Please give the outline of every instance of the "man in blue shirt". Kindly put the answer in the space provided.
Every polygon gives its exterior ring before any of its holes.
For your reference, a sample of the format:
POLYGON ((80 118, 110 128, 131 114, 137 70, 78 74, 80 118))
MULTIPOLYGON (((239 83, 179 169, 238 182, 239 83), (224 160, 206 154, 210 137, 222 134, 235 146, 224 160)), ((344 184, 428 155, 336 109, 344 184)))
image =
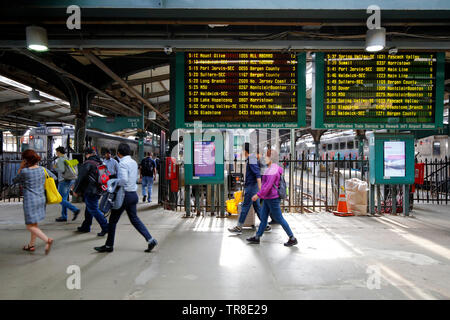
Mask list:
POLYGON ((109 149, 108 148, 105 152, 105 157, 103 162, 106 166, 108 170, 110 173, 110 179, 114 179, 117 178, 118 171, 119 167, 118 163, 115 159, 111 158, 111 153, 109 149))
POLYGON ((130 157, 131 150, 128 144, 122 142, 118 147, 118 155, 120 159, 118 176, 119 182, 118 184, 124 188, 125 194, 122 206, 119 209, 111 211, 108 228, 108 237, 104 246, 93 248, 99 252, 112 252, 113 250, 115 236, 116 226, 123 211, 126 211, 131 223, 136 229, 145 239, 149 247, 144 252, 150 252, 157 245, 157 241, 150 234, 148 230, 137 215, 137 202, 138 204, 137 186, 138 166, 135 160, 130 157))
MULTIPOLYGON (((258 198, 255 202, 251 199, 261 188, 261 174, 260 169, 261 165, 259 161, 255 155, 249 153, 249 143, 245 143, 243 147, 246 161, 246 171, 244 189, 244 200, 242 205, 242 209, 239 217, 237 226, 228 229, 231 233, 242 234, 242 227, 252 204, 256 213, 259 219, 261 208, 259 200, 258 198)), ((271 231, 271 227, 267 225, 265 232, 271 231)))

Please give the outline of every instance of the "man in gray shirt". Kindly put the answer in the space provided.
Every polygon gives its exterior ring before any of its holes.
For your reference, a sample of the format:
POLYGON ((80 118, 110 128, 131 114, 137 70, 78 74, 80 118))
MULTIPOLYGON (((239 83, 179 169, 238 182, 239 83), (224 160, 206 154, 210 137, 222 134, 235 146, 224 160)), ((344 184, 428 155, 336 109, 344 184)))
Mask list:
POLYGON ((119 168, 119 165, 117 161, 113 158, 111 157, 111 153, 109 149, 108 148, 105 152, 105 158, 103 162, 106 166, 108 170, 110 173, 110 179, 118 178, 117 177, 118 172, 119 168))
POLYGON ((56 153, 58 158, 54 167, 58 174, 58 191, 62 198, 61 207, 62 205, 61 217, 54 219, 58 222, 63 222, 67 221, 67 209, 71 210, 74 214, 72 221, 76 219, 81 209, 76 208, 73 204, 68 201, 68 198, 70 190, 75 181, 76 180, 66 180, 63 175, 67 169, 65 164, 65 160, 68 160, 64 147, 61 146, 56 149, 56 153))
POLYGON ((93 248, 99 252, 112 252, 113 250, 116 226, 123 211, 126 211, 131 223, 136 229, 145 239, 149 247, 144 252, 149 252, 157 245, 157 241, 150 234, 148 230, 137 215, 137 205, 138 201, 137 188, 138 164, 130 156, 131 151, 129 145, 125 143, 121 143, 118 147, 118 155, 120 159, 118 177, 118 184, 124 188, 125 194, 121 208, 116 210, 112 210, 109 221, 108 232, 108 237, 104 246, 93 248))

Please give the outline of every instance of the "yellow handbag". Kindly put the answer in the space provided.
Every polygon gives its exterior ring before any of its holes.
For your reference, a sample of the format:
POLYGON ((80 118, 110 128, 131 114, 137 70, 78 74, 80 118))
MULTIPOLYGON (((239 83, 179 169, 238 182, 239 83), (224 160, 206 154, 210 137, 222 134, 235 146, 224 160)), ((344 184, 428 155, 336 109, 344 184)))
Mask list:
POLYGON ((62 197, 58 191, 56 185, 56 184, 53 178, 49 176, 45 168, 43 168, 45 173, 45 181, 44 185, 46 196, 46 203, 49 204, 58 204, 62 202, 62 197))

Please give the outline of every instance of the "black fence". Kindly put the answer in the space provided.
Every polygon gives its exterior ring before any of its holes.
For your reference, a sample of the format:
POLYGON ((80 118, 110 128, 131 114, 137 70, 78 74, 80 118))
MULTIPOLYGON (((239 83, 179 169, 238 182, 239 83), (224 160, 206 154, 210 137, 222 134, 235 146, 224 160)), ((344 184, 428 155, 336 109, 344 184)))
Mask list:
MULTIPOLYGON (((14 184, 13 180, 16 175, 21 163, 21 152, 5 152, 0 155, 0 202, 17 202, 22 200, 23 194, 22 186, 18 184, 14 184)), ((51 161, 43 160, 40 163, 40 165, 51 169, 51 161)), ((38 154, 42 157, 44 157, 44 153, 38 154)))
POLYGON ((415 191, 413 195, 414 202, 421 203, 448 204, 450 193, 450 165, 449 160, 446 156, 444 159, 437 160, 437 159, 432 160, 426 159, 422 162, 424 165, 424 179, 423 184, 415 184, 415 191))
MULTIPOLYGON (((322 160, 309 153, 302 153, 279 161, 279 165, 284 168, 284 176, 288 189, 287 198, 282 201, 281 205, 283 212, 308 212, 336 210, 340 187, 344 185, 347 179, 356 178, 368 182, 368 160, 346 157, 331 159, 327 156, 322 160)), ((216 185, 210 186, 200 185, 190 187, 187 191, 191 193, 189 206, 192 212, 210 212, 214 214, 220 212, 222 204, 219 199, 220 188, 216 185)), ((161 172, 160 201, 166 209, 185 211, 186 193, 182 177, 183 171, 183 164, 179 165, 180 180, 177 192, 170 192, 170 181, 166 181, 163 176, 165 161, 162 161, 161 172)), ((245 173, 245 160, 237 160, 225 163, 227 178, 225 192, 225 200, 233 198, 233 192, 244 190, 243 181, 245 173)))

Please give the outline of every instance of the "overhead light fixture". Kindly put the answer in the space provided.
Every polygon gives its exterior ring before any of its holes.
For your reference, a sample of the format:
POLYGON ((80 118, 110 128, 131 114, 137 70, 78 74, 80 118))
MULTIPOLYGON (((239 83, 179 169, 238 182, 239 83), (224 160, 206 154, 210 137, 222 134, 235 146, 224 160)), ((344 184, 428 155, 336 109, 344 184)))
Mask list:
POLYGON ((382 27, 378 29, 371 29, 367 30, 366 35, 366 51, 371 52, 375 52, 383 50, 385 46, 386 34, 386 29, 382 27))
POLYGON ((207 25, 211 28, 220 27, 226 27, 230 25, 228 24, 209 24, 207 25))
POLYGON ((36 26, 28 26, 26 29, 26 34, 27 46, 29 50, 39 51, 40 52, 47 51, 48 49, 48 43, 47 32, 44 28, 36 26))
POLYGON ((32 103, 39 103, 40 101, 40 95, 38 91, 35 89, 31 89, 33 90, 29 92, 29 102, 32 103))

